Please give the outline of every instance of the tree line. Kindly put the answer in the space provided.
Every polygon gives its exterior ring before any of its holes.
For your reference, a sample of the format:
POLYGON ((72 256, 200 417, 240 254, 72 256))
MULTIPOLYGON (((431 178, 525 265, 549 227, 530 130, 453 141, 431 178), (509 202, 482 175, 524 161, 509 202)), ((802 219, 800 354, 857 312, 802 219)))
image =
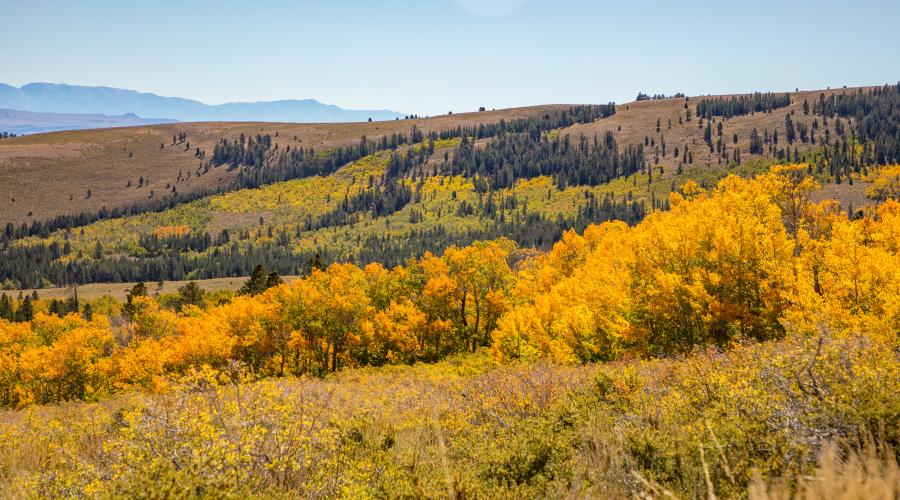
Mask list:
MULTIPOLYGON (((142 202, 115 208, 102 207, 98 210, 57 216, 46 220, 38 220, 18 225, 7 222, 0 237, 0 243, 30 236, 45 237, 57 230, 78 227, 102 220, 129 216, 149 212, 161 212, 180 204, 243 187, 258 187, 265 184, 316 175, 326 175, 346 164, 381 150, 395 150, 401 146, 421 142, 426 136, 414 125, 409 134, 395 133, 371 140, 363 136, 357 144, 325 149, 278 147, 269 134, 260 134, 252 138, 243 135, 232 141, 222 138, 214 148, 212 156, 200 169, 205 170, 221 165, 240 170, 234 184, 216 188, 183 193, 175 192, 142 202)), ((546 113, 539 117, 522 118, 464 127, 460 126, 427 134, 432 139, 450 139, 468 135, 479 139, 496 135, 504 131, 517 133, 526 131, 537 132, 570 126, 577 123, 586 123, 613 115, 616 105, 610 103, 603 105, 581 105, 546 113)), ((187 137, 176 136, 172 140, 183 140, 187 137)))
MULTIPOLYGON (((311 148, 279 147, 268 134, 249 138, 242 135, 231 142, 223 138, 214 149, 211 160, 214 165, 228 164, 232 168, 241 167, 237 182, 239 187, 251 187, 298 178, 331 174, 344 165, 379 151, 395 150, 401 146, 422 143, 427 137, 414 125, 409 134, 395 133, 373 140, 363 136, 358 143, 329 149, 326 153, 318 152, 311 148)), ((477 139, 496 136, 503 133, 527 133, 534 135, 553 129, 567 127, 577 123, 586 123, 615 114, 615 105, 611 103, 606 105, 583 105, 546 113, 539 117, 531 117, 493 123, 447 129, 438 132, 432 131, 427 136, 431 140, 459 138, 469 136, 477 139)))
POLYGON ((520 133, 516 134, 504 134, 487 143, 484 147, 476 146, 475 142, 464 136, 456 148, 451 160, 442 166, 442 171, 448 175, 479 176, 490 181, 490 187, 494 189, 512 188, 517 180, 550 175, 559 188, 580 185, 595 186, 645 169, 646 165, 642 145, 630 146, 621 151, 612 133, 608 132, 602 137, 596 136, 591 139, 583 135, 573 141, 569 135, 549 137, 545 134, 520 133))
POLYGON ((758 92, 753 94, 727 97, 704 98, 699 100, 696 106, 696 115, 701 118, 710 119, 715 116, 720 116, 726 118, 750 114, 756 112, 770 112, 776 109, 791 105, 791 99, 789 94, 763 93, 758 92))
MULTIPOLYGON (((526 202, 494 192, 480 193, 475 203, 460 203, 457 216, 480 218, 486 222, 476 229, 452 230, 441 224, 431 228, 414 229, 391 235, 366 236, 359 240, 338 246, 323 244, 310 249, 294 251, 292 242, 307 230, 356 222, 360 210, 384 210, 383 215, 403 204, 406 196, 417 197, 417 192, 393 193, 389 187, 384 200, 394 200, 392 205, 381 208, 371 207, 371 191, 367 190, 343 202, 334 210, 300 227, 266 228, 268 237, 255 242, 245 229, 235 235, 224 229, 216 238, 206 233, 191 233, 162 237, 153 235, 140 237, 141 251, 133 255, 106 255, 98 244, 91 256, 78 259, 60 259, 71 251, 67 243, 56 242, 29 246, 11 246, 0 252, 0 274, 21 288, 37 288, 49 281, 56 284, 103 282, 174 281, 250 275, 258 264, 282 275, 303 275, 315 268, 335 262, 350 262, 360 265, 376 262, 386 265, 395 265, 428 252, 438 252, 450 245, 463 245, 479 240, 507 237, 523 246, 547 249, 568 229, 582 229, 590 224, 613 220, 622 220, 630 224, 639 223, 650 209, 645 203, 626 196, 617 198, 608 193, 598 197, 589 191, 568 216, 548 217, 529 209, 526 202)), ((664 208, 661 203, 653 201, 654 208, 664 208)), ((392 182, 386 186, 402 186, 392 182)))

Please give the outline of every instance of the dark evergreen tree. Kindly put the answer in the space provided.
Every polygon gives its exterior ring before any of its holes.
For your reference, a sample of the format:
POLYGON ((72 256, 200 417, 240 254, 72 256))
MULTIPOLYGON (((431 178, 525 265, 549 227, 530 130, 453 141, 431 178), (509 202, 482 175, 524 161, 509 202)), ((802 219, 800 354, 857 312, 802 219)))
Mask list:
POLYGON ((83 318, 88 321, 91 321, 93 318, 93 308, 90 303, 86 303, 83 308, 82 313, 83 318))
POLYGON ((763 143, 760 137, 756 128, 754 128, 751 133, 749 150, 750 154, 759 155, 764 154, 763 143))
POLYGON ((34 308, 31 296, 25 296, 21 302, 15 314, 16 321, 22 322, 31 321, 34 317, 34 308))
POLYGON ((13 304, 11 299, 5 292, 0 295, 0 319, 4 319, 8 321, 12 321, 15 319, 14 312, 13 304))
POLYGON ((273 271, 273 272, 269 273, 266 282, 266 286, 265 284, 266 289, 278 286, 284 283, 284 282, 280 276, 277 272, 273 271))
POLYGON ((243 295, 257 295, 267 289, 268 276, 263 266, 258 264, 253 270, 249 278, 242 286, 237 293, 243 295))
POLYGON ((793 144, 796 138, 796 133, 792 118, 788 112, 785 117, 785 138, 789 144, 793 144))
POLYGON ((189 305, 200 307, 204 306, 203 305, 204 292, 200 287, 196 281, 189 281, 188 283, 178 288, 177 305, 179 310, 189 305))

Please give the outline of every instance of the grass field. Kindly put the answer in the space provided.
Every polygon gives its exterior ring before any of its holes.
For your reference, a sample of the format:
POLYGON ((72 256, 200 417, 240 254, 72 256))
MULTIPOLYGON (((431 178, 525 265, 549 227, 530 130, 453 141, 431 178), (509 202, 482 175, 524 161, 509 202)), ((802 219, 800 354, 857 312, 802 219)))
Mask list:
MULTIPOLYGON (((77 291, 80 300, 91 301, 105 296, 109 296, 120 302, 124 302, 128 291, 137 283, 94 283, 78 286, 77 291)), ((219 278, 200 280, 195 280, 203 290, 209 293, 213 293, 221 291, 238 291, 248 277, 235 277, 233 278, 219 278)), ((29 294, 36 291, 40 299, 66 299, 74 294, 74 287, 57 287, 55 288, 47 288, 23 290, 23 294, 29 294)), ((149 293, 162 295, 178 293, 178 288, 184 285, 189 281, 165 281, 160 289, 156 283, 147 283, 149 293)), ((285 282, 293 282, 297 276, 281 276, 285 282)), ((18 290, 12 293, 18 294, 18 290)))

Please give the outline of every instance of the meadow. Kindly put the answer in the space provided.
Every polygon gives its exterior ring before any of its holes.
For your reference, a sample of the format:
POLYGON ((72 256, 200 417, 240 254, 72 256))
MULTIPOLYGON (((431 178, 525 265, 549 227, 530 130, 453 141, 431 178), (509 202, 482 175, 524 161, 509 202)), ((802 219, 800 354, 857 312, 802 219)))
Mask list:
POLYGON ((486 352, 456 356, 435 364, 347 370, 328 378, 286 378, 247 382, 240 371, 197 370, 162 395, 133 394, 96 402, 33 407, 0 415, 0 486, 12 497, 249 498, 330 497, 505 498, 537 497, 602 498, 842 498, 893 499, 900 491, 896 449, 900 368, 895 349, 864 335, 839 338, 827 334, 699 351, 684 358, 568 366, 543 363, 499 364, 486 352))

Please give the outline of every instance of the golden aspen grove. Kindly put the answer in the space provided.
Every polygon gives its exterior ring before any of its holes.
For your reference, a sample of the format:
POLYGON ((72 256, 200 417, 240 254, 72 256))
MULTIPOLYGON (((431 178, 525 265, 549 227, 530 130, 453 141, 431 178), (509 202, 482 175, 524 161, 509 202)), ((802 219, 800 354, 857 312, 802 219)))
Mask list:
POLYGON ((0 500, 288 500, 544 500, 900 500, 900 0, 757 0, 753 2, 577 0, 109 1, 0 1, 0 319, 0 500))
POLYGON ((819 185, 806 164, 788 164, 751 178, 729 175, 707 190, 690 179, 670 194, 669 210, 654 210, 633 227, 616 220, 568 232, 545 254, 502 238, 426 254, 398 266, 334 264, 253 295, 214 294, 197 303, 172 308, 162 297, 130 296, 125 319, 115 303, 90 315, 52 315, 40 299, 32 321, 0 321, 0 404, 9 409, 0 422, 0 486, 12 496, 243 497, 668 497, 818 498, 840 490, 849 498, 895 498, 900 492, 900 207, 896 198, 897 166, 874 172, 870 196, 879 201, 850 218, 835 200, 811 201, 819 185))

